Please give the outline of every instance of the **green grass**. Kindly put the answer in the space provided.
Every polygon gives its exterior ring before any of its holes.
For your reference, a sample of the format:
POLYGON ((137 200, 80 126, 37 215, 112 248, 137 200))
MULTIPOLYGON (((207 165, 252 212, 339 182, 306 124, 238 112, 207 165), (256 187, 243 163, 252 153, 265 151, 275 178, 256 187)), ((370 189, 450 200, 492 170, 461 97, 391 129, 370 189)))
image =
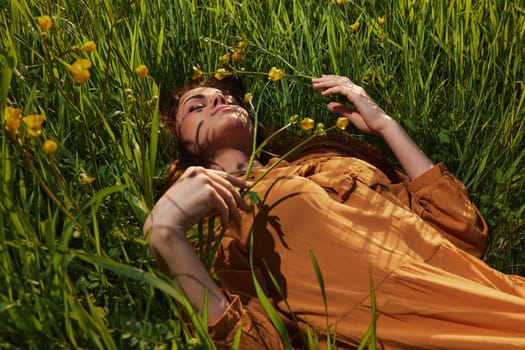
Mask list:
POLYGON ((443 160, 466 185, 491 226, 490 245, 485 257, 488 263, 504 272, 525 275, 525 228, 523 195, 525 191, 525 64, 525 7, 521 1, 466 1, 358 0, 339 7, 328 0, 118 1, 112 0, 56 1, 0 0, 0 114, 6 105, 22 109, 23 115, 45 113, 46 119, 42 135, 36 139, 24 138, 25 128, 15 139, 2 127, 0 133, 0 348, 40 349, 45 348, 187 348, 206 349, 212 346, 203 324, 173 284, 160 276, 141 232, 142 223, 153 205, 166 163, 176 151, 159 123, 159 102, 170 90, 191 79, 193 65, 210 74, 223 65, 217 59, 243 39, 249 42, 243 61, 225 68, 245 71, 245 81, 260 107, 260 122, 267 127, 280 127, 295 113, 333 126, 334 119, 324 108, 326 101, 312 90, 307 77, 328 73, 346 75, 365 88, 407 130, 434 161, 443 160), (79 58, 89 58, 93 65, 90 80, 81 85, 74 82, 66 66, 79 58), (41 152, 41 144, 46 138, 59 142, 59 148, 53 160, 41 152), (37 16, 51 14, 55 25, 43 37, 37 23, 37 16), (269 85, 265 75, 272 66, 285 70, 285 78, 269 85), (92 54, 70 49, 92 39, 98 47, 92 54), (151 74, 141 81, 134 72, 139 63, 148 66, 151 74), (361 27, 355 34, 349 25, 358 21, 361 27), (381 26, 376 18, 385 15, 388 21, 381 26), (95 178, 91 185, 82 182, 86 176, 95 178), (183 320, 192 319, 191 329, 183 320))

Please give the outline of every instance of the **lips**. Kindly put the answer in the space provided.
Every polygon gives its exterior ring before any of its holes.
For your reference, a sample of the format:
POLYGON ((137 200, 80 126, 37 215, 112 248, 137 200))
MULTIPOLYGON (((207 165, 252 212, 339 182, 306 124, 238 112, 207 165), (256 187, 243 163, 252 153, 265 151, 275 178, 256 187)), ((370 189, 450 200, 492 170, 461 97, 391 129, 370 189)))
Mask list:
POLYGON ((223 106, 216 107, 214 112, 213 112, 212 116, 220 112, 227 111, 234 111, 234 108, 232 106, 228 105, 221 105, 223 106))

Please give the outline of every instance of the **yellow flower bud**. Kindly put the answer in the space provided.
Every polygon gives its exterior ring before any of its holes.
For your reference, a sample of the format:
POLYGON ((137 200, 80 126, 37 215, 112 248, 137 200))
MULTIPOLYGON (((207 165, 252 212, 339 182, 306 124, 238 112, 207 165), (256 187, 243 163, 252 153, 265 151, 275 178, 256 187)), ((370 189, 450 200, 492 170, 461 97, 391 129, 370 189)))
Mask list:
POLYGON ((6 106, 4 110, 4 119, 5 129, 11 133, 13 134, 17 134, 19 130, 20 126, 21 115, 22 111, 20 109, 8 106, 6 106))
POLYGON ((250 104, 252 102, 253 98, 253 94, 251 93, 247 93, 245 94, 243 99, 246 104, 250 104))
POLYGON ((338 117, 336 124, 336 127, 342 130, 345 130, 349 123, 349 122, 348 118, 344 117, 338 117))
POLYGON ((224 68, 220 68, 218 69, 217 69, 214 75, 214 77, 218 80, 222 80, 227 74, 226 70, 224 68))
POLYGON ((306 131, 312 129, 315 125, 314 120, 308 117, 305 117, 301 122, 301 128, 306 131))
POLYGON ((42 32, 44 32, 51 28, 53 26, 53 22, 50 16, 48 15, 42 15, 37 18, 38 24, 42 32))
POLYGON ((297 114, 292 115, 289 119, 289 123, 291 124, 294 124, 298 122, 299 118, 299 115, 297 114))
POLYGON ((269 72, 268 75, 268 79, 275 82, 276 81, 280 80, 283 76, 284 74, 282 70, 275 68, 277 67, 272 67, 269 72))
POLYGON ((140 79, 144 79, 149 73, 149 69, 145 65, 141 64, 135 69, 136 73, 140 79))
POLYGON ((90 40, 90 41, 85 42, 82 47, 81 50, 87 52, 92 52, 96 50, 96 44, 95 42, 90 40))
POLYGON ((350 29, 355 33, 359 30, 360 26, 360 23, 358 22, 353 23, 351 26, 350 24, 350 29))
POLYGON ((90 184, 94 182, 95 180, 95 178, 87 175, 83 173, 81 174, 80 175, 81 179, 81 183, 84 184, 90 184))
POLYGON ((89 68, 91 67, 91 61, 87 59, 79 59, 69 66, 69 70, 72 74, 73 78, 77 83, 82 84, 87 80, 90 76, 89 68))
POLYGON ((316 127, 315 134, 318 135, 322 136, 326 135, 325 127, 323 123, 318 123, 316 127))
POLYGON ((42 131, 42 126, 45 119, 45 116, 42 114, 35 114, 33 115, 28 115, 23 117, 22 119, 24 123, 27 127, 27 136, 31 138, 34 138, 39 137, 42 131))
POLYGON ((228 63, 230 59, 231 54, 232 53, 228 52, 223 55, 219 57, 219 61, 224 64, 228 63))
POLYGON ((42 146, 42 150, 45 154, 49 156, 53 156, 56 152, 58 148, 58 143, 52 140, 45 140, 42 146))
POLYGON ((240 41, 239 40, 237 47, 237 48, 242 50, 243 49, 247 47, 248 46, 248 42, 244 40, 240 41))
POLYGON ((244 56, 242 50, 237 49, 237 50, 234 51, 232 55, 232 60, 236 62, 241 62, 244 56))
POLYGON ((198 67, 194 66, 192 67, 193 71, 192 80, 196 80, 202 77, 203 73, 198 67))

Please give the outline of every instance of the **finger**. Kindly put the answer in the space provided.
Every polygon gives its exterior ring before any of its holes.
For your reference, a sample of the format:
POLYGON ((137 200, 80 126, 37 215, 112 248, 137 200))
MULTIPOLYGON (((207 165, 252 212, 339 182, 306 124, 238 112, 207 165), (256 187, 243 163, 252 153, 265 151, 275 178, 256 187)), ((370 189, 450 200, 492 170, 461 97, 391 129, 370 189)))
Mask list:
POLYGON ((222 197, 216 192, 218 191, 213 190, 213 195, 209 196, 208 202, 208 206, 209 210, 208 213, 212 213, 217 212, 220 217, 222 225, 225 229, 229 227, 230 219, 230 212, 229 207, 222 197))
POLYGON ((316 90, 326 88, 337 86, 344 86, 353 85, 352 81, 346 77, 330 75, 328 76, 323 76, 320 78, 316 78, 312 79, 313 88, 316 90))
POLYGON ((225 187, 218 185, 215 188, 217 195, 217 201, 222 207, 221 213, 228 215, 225 217, 221 217, 221 220, 225 220, 230 221, 230 219, 236 222, 240 222, 240 215, 238 210, 239 206, 238 203, 242 202, 239 193, 233 189, 231 185, 225 187))
POLYGON ((342 95, 346 97, 350 100, 355 92, 353 88, 353 84, 350 86, 339 86, 330 87, 325 90, 324 90, 320 93, 324 96, 327 96, 337 94, 342 95))
POLYGON ((217 170, 215 174, 211 175, 218 185, 217 190, 220 190, 221 194, 231 196, 235 202, 236 206, 242 210, 246 211, 250 210, 250 206, 241 196, 237 188, 248 188, 250 185, 250 183, 239 178, 233 175, 217 170))
POLYGON ((345 106, 340 103, 336 102, 330 102, 327 106, 328 110, 329 110, 332 112, 341 116, 349 117, 352 111, 350 110, 345 106))
POLYGON ((246 211, 250 210, 250 206, 244 201, 236 187, 235 187, 227 180, 230 179, 229 174, 225 175, 222 173, 210 173, 210 182, 209 184, 215 192, 214 195, 218 196, 216 203, 224 207, 225 209, 221 208, 221 212, 224 216, 226 207, 227 209, 228 221, 231 219, 239 223, 241 218, 238 210, 240 209, 246 211))
POLYGON ((208 170, 210 174, 215 174, 221 178, 225 179, 226 180, 234 186, 240 188, 246 188, 250 187, 250 183, 237 176, 218 170, 210 170, 212 169, 208 170))

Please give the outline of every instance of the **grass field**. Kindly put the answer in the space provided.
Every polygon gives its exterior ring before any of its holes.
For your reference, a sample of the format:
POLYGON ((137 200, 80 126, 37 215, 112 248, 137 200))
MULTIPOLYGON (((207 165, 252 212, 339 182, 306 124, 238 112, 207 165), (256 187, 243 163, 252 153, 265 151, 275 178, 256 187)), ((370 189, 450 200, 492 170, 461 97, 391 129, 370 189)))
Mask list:
POLYGON ((339 5, 330 0, 284 1, 213 0, 205 1, 177 0, 124 1, 108 0, 52 1, 0 0, 0 110, 2 114, 0 170, 0 349, 96 348, 101 349, 206 349, 213 347, 201 321, 175 287, 160 275, 141 232, 144 219, 152 207, 168 161, 177 153, 159 121, 159 104, 170 90, 191 80, 194 65, 208 75, 221 68, 242 75, 259 108, 260 122, 264 127, 280 127, 295 113, 332 126, 335 118, 324 109, 325 100, 312 90, 308 78, 326 73, 346 75, 366 89, 388 113, 400 122, 434 161, 443 161, 466 185, 491 227, 490 243, 485 258, 490 265, 507 273, 525 275, 525 62, 525 5, 523 1, 474 0, 374 0, 338 1, 339 5), (266 78, 272 66, 282 70, 285 76, 274 83, 266 78), (191 314, 191 328, 182 315, 191 314), (239 52, 240 41, 248 44, 239 52), (232 53, 228 63, 222 56, 232 53))

